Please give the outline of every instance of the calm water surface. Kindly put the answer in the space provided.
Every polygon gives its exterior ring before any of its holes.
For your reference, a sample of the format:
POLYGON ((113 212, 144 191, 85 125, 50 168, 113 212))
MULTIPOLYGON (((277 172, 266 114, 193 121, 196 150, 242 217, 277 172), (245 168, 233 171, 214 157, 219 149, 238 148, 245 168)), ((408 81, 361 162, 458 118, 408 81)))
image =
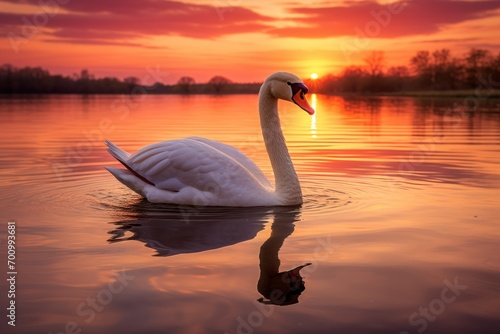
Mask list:
POLYGON ((108 138, 130 152, 154 142, 194 135, 219 140, 240 148, 272 178, 272 171, 261 139, 255 96, 148 96, 139 102, 116 96, 65 96, 0 99, 0 200, 2 275, 0 328, 11 333, 414 333, 498 333, 500 329, 500 202, 500 100, 486 101, 474 115, 449 109, 463 100, 429 100, 405 98, 344 99, 335 97, 311 96, 318 113, 313 118, 289 103, 280 104, 283 129, 303 188, 305 203, 297 208, 214 209, 150 204, 120 184, 103 166, 119 166, 106 152, 103 139, 108 138), (311 261, 302 271, 306 289, 291 306, 276 306, 258 303, 259 261, 280 258, 279 271, 287 271, 311 261), (7 325, 6 260, 7 221, 16 221, 17 233, 16 328, 7 325))

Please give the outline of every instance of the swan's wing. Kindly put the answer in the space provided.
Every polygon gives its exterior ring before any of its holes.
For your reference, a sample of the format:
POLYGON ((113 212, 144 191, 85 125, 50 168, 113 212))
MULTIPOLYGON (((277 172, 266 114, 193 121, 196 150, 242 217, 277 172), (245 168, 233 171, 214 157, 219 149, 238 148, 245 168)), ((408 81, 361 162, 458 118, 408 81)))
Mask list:
POLYGON ((235 196, 244 191, 258 193, 264 188, 260 181, 246 168, 240 162, 221 151, 200 141, 188 139, 161 142, 147 146, 128 157, 124 163, 130 171, 136 173, 159 189, 179 192, 187 188, 210 193, 217 195, 223 192, 225 197, 233 191, 235 196))
POLYGON ((186 139, 198 141, 205 144, 210 146, 219 151, 231 157, 238 162, 247 169, 250 173, 254 175, 257 180, 263 185, 267 187, 273 187, 269 181, 260 168, 250 159, 242 152, 234 147, 217 141, 215 141, 200 137, 190 137, 186 139))

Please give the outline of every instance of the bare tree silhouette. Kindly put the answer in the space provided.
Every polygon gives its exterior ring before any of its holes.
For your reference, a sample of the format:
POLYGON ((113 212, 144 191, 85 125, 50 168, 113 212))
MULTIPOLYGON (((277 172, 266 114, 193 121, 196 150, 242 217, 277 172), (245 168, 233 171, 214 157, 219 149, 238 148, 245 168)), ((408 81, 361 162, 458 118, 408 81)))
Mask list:
POLYGON ((188 94, 192 92, 192 86, 196 83, 194 79, 191 77, 187 76, 183 76, 178 80, 177 84, 183 94, 188 94))
POLYGON ((232 82, 228 79, 224 77, 220 76, 215 76, 207 83, 211 86, 212 86, 216 94, 217 94, 221 93, 224 87, 231 83, 232 82))
POLYGON ((382 74, 385 63, 385 55, 383 51, 372 51, 368 56, 364 58, 364 62, 366 63, 369 74, 374 77, 374 76, 378 76, 382 74))

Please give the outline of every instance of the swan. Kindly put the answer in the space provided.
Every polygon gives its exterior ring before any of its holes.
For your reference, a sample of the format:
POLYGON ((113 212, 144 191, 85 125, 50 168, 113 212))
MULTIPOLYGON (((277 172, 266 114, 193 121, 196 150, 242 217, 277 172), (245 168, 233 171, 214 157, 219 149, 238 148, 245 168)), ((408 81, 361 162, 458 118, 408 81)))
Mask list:
POLYGON ((170 140, 149 145, 131 155, 106 139, 107 151, 127 169, 104 167, 122 183, 151 202, 156 203, 169 203, 182 205, 248 207, 263 206, 286 206, 302 204, 302 194, 300 184, 287 148, 280 124, 278 112, 278 98, 294 103, 311 115, 315 113, 305 97, 308 91, 306 85, 295 75, 284 72, 277 72, 266 78, 259 91, 259 109, 260 121, 263 137, 275 177, 275 188, 269 181, 259 167, 239 150, 224 143, 198 137, 189 137, 184 139, 170 140))

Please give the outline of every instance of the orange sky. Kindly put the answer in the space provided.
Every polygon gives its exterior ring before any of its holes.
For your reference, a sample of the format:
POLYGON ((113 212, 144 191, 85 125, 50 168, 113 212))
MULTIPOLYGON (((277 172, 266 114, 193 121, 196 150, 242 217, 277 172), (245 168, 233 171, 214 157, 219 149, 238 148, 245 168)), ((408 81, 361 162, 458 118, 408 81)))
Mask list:
POLYGON ((313 71, 321 75, 338 72, 349 64, 361 64, 364 57, 373 50, 385 50, 387 65, 407 65, 409 58, 419 50, 452 49, 454 55, 459 56, 472 47, 488 49, 496 53, 500 51, 500 1, 417 0, 391 1, 313 0, 306 3, 287 0, 196 0, 188 2, 153 0, 28 0, 20 1, 0 0, 0 64, 9 63, 15 66, 41 66, 55 73, 69 75, 85 68, 97 76, 136 77, 147 80, 151 72, 156 72, 156 78, 166 83, 175 83, 181 75, 193 76, 197 82, 205 82, 215 75, 223 75, 236 82, 259 82, 272 72, 280 70, 293 72, 307 78, 313 71))

